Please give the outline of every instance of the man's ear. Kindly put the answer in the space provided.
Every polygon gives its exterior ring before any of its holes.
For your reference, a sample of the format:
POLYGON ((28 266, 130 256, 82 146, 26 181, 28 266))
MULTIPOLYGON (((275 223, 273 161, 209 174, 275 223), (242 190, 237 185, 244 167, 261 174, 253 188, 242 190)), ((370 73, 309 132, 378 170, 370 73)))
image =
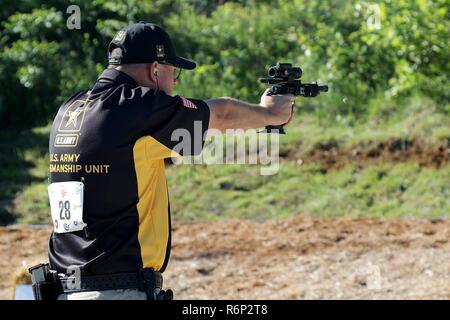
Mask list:
POLYGON ((149 71, 150 80, 155 83, 157 82, 158 72, 158 64, 155 60, 155 62, 153 62, 148 65, 149 71))

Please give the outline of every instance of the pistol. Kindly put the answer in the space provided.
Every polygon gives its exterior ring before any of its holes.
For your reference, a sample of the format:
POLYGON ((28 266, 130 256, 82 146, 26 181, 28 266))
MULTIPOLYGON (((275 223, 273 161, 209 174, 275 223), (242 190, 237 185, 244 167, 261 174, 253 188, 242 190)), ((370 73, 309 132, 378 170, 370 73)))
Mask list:
MULTIPOLYGON (((294 67, 289 63, 277 63, 276 65, 269 68, 268 71, 268 77, 259 79, 260 82, 272 85, 269 91, 268 95, 281 94, 292 94, 296 96, 301 96, 310 98, 318 96, 322 92, 328 92, 328 85, 318 85, 317 82, 309 83, 302 83, 300 79, 302 75, 302 69, 299 67, 294 67)), ((270 125, 265 128, 267 133, 272 133, 285 134, 284 125, 278 125, 274 126, 270 125)))

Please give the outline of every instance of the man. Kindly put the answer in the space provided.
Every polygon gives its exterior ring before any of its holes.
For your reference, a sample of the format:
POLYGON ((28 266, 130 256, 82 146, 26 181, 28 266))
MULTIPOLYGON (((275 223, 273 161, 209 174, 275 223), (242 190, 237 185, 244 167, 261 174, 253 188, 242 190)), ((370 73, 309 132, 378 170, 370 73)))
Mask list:
POLYGON ((58 299, 170 299, 170 294, 162 290, 162 273, 167 266, 171 243, 170 209, 163 159, 178 155, 172 150, 179 141, 172 141, 171 136, 174 130, 181 128, 192 133, 192 154, 198 154, 203 146, 206 129, 260 128, 269 125, 280 125, 291 121, 294 99, 293 95, 262 95, 259 106, 228 98, 220 98, 203 101, 171 95, 181 69, 193 69, 197 66, 193 61, 177 56, 169 36, 160 26, 148 23, 137 23, 119 31, 109 46, 109 66, 101 75, 91 90, 78 92, 67 99, 60 108, 54 120, 50 137, 50 180, 49 193, 54 231, 49 242, 49 267, 61 274, 76 274, 76 279, 61 275, 63 293, 58 299), (199 124, 202 128, 199 136, 194 129, 199 124))

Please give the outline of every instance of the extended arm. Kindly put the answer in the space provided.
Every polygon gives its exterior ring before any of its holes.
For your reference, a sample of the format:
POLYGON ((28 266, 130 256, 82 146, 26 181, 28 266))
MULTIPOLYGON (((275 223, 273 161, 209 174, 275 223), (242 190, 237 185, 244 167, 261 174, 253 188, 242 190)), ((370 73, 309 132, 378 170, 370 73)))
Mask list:
POLYGON ((260 128, 269 125, 274 125, 283 124, 289 121, 292 115, 292 104, 294 100, 294 95, 281 95, 267 96, 267 89, 261 98, 260 104, 252 104, 226 97, 206 100, 211 112, 209 128, 213 128, 223 131, 226 129, 241 129, 260 128))

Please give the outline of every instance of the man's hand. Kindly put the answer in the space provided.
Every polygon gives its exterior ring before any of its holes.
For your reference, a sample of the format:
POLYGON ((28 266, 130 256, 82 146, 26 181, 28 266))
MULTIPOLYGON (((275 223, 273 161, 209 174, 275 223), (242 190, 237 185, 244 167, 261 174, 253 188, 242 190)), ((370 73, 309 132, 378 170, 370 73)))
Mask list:
POLYGON ((282 125, 290 122, 292 118, 294 109, 293 107, 295 103, 295 96, 291 94, 281 95, 268 95, 270 88, 268 88, 261 97, 260 106, 266 108, 271 117, 271 121, 270 125, 282 125))

